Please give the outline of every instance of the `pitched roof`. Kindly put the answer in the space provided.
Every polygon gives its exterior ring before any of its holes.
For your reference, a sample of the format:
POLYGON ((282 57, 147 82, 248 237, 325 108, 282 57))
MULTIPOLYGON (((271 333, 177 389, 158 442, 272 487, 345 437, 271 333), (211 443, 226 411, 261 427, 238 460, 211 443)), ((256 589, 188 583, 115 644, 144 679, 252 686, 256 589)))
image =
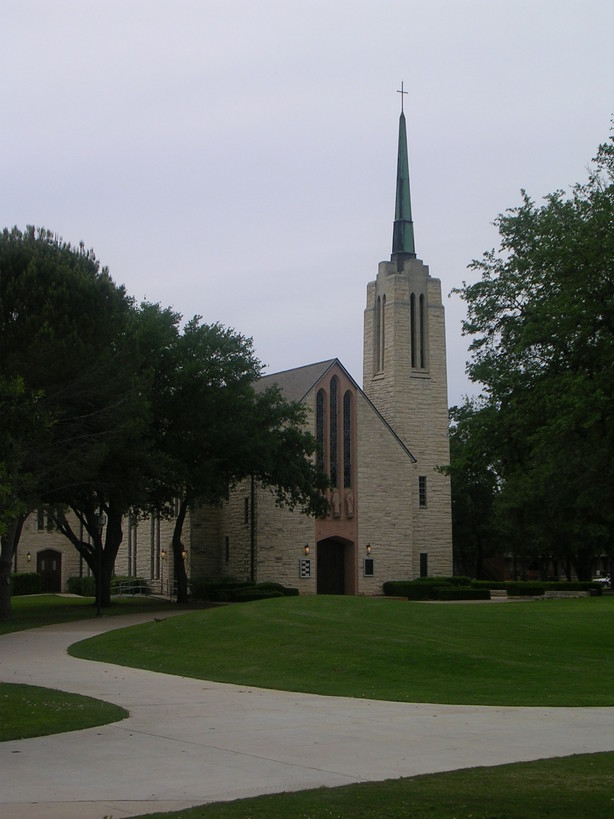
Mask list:
POLYGON ((381 414, 371 400, 364 392, 337 358, 328 360, 262 376, 253 386, 257 392, 262 392, 268 387, 277 386, 286 400, 301 402, 315 385, 335 364, 341 368, 360 394, 407 453, 414 463, 416 459, 406 445, 392 427, 381 414))
POLYGON ((311 364, 263 376, 254 385, 256 391, 260 392, 271 386, 277 386, 287 401, 302 401, 310 390, 338 359, 330 359, 326 361, 311 364))

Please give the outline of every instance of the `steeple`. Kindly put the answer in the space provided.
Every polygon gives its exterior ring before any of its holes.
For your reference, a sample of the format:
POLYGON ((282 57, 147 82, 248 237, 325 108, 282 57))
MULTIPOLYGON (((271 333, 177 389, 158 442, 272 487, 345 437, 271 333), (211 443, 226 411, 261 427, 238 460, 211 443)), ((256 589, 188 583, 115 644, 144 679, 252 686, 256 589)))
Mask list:
POLYGON ((416 258, 410 196, 408 155, 407 148, 406 123, 403 108, 403 98, 404 92, 403 83, 400 91, 402 104, 399 125, 398 153, 397 168, 395 218, 393 232, 393 240, 391 260, 400 263, 407 258, 416 258))

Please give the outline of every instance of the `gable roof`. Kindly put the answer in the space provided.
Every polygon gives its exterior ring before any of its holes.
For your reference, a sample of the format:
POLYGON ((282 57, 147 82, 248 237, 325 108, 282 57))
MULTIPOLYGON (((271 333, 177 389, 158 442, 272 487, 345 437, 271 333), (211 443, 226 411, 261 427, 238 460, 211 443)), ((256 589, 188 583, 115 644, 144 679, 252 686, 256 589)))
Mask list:
POLYGON ((338 359, 334 358, 328 360, 262 376, 254 385, 255 391, 260 392, 272 386, 277 386, 286 400, 291 401, 302 402, 310 391, 335 364, 341 369, 362 397, 392 434, 414 463, 416 459, 405 444, 392 427, 338 359))
POLYGON ((303 401, 309 391, 337 361, 337 359, 330 359, 325 361, 311 364, 263 376, 254 384, 255 391, 260 392, 271 386, 277 386, 287 401, 303 401))

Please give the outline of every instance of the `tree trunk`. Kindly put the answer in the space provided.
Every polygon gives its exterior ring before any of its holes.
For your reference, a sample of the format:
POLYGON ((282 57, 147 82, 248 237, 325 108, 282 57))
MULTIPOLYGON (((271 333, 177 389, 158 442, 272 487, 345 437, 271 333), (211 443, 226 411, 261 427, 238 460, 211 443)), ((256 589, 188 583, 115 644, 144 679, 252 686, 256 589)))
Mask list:
POLYGON ((122 522, 124 514, 127 510, 111 500, 106 510, 107 518, 107 526, 101 558, 101 577, 95 580, 100 583, 101 596, 100 600, 102 608, 108 608, 111 604, 110 586, 114 571, 116 557, 123 539, 122 522))
POLYGON ((174 576, 177 588, 177 604, 183 604, 188 602, 188 583, 183 554, 182 532, 188 507, 188 497, 186 496, 181 502, 173 533, 172 542, 174 569, 174 576))
POLYGON ((15 553, 21 534, 25 520, 25 515, 19 515, 10 524, 6 535, 0 538, 0 621, 5 621, 10 619, 11 615, 11 605, 10 580, 12 559, 15 553))

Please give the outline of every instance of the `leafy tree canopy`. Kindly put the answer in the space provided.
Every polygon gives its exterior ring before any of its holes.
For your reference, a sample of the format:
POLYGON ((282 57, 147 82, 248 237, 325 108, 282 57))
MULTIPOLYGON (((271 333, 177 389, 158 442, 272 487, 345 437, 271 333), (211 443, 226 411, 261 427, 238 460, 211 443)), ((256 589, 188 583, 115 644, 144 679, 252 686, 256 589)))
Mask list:
POLYGON ((499 250, 487 252, 470 267, 481 275, 480 280, 457 290, 468 306, 463 332, 472 336, 469 378, 484 385, 484 402, 497 414, 489 416, 489 435, 502 480, 501 506, 529 548, 570 560, 582 578, 590 575, 593 555, 612 549, 614 529, 614 222, 614 141, 601 145, 586 183, 576 185, 569 196, 560 190, 548 196, 540 207, 524 192, 521 205, 500 215, 496 221, 501 239, 499 250))

